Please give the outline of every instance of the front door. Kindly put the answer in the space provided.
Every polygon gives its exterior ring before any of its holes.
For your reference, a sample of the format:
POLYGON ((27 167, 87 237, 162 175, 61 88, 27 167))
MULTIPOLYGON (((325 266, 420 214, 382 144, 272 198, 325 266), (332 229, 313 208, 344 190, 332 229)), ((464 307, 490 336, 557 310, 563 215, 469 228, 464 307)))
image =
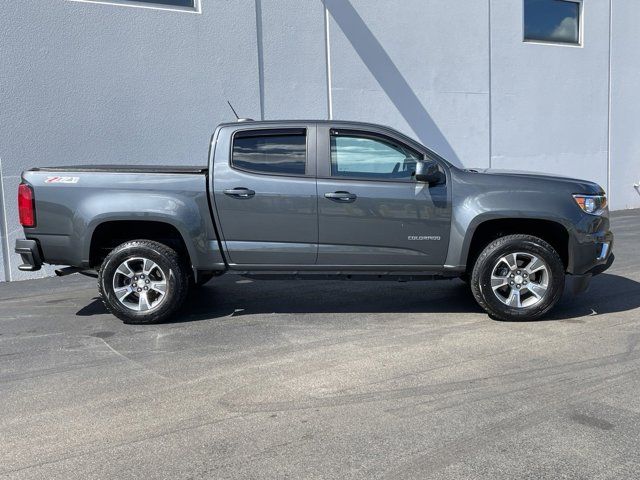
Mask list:
POLYGON ((341 266, 390 266, 394 267, 443 266, 447 254, 451 213, 445 180, 439 185, 428 185, 414 180, 415 163, 429 154, 409 146, 383 131, 319 127, 318 173, 319 248, 317 264, 341 266))
POLYGON ((245 128, 235 131, 231 137, 230 143, 216 145, 213 181, 215 205, 227 256, 231 264, 244 265, 311 265, 316 262, 318 233, 317 214, 317 198, 315 174, 315 124, 295 128, 245 128))

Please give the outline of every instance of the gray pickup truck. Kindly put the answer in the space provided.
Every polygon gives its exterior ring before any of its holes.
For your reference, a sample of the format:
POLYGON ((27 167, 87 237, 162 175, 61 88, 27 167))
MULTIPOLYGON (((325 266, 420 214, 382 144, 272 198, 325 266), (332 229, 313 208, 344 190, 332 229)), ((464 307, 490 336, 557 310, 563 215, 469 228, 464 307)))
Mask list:
POLYGON ((23 173, 19 193, 19 212, 26 239, 17 240, 15 250, 22 258, 21 270, 38 271, 44 263, 70 266, 58 272, 78 272, 97 275, 100 293, 108 310, 127 323, 150 323, 165 320, 179 310, 189 290, 225 272, 259 278, 279 278, 417 280, 459 277, 469 283, 475 299, 493 318, 525 321, 543 316, 557 303, 563 292, 566 274, 572 275, 578 290, 585 289, 591 276, 607 269, 614 260, 605 191, 593 182, 534 174, 457 168, 423 145, 390 128, 366 123, 330 121, 246 121, 219 125, 211 138, 208 167, 146 167, 90 166, 35 168, 23 173))

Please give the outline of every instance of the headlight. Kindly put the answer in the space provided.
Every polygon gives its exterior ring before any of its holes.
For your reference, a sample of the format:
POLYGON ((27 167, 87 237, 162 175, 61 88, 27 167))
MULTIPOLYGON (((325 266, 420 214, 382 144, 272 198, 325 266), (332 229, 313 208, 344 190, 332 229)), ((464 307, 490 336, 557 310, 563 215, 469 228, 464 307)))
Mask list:
POLYGON ((588 195, 574 194, 573 197, 576 202, 581 209, 586 213, 596 215, 601 213, 607 206, 607 200, 606 195, 588 195))

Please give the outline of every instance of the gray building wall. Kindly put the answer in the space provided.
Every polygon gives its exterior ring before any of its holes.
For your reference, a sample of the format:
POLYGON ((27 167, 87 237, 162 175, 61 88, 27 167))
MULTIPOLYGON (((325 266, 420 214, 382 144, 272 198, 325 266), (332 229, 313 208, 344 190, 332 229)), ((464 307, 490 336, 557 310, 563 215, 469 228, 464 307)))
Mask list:
POLYGON ((491 13, 492 35, 491 47, 492 115, 492 168, 523 168, 594 180, 607 189, 609 44, 609 0, 586 0, 584 16, 584 43, 582 47, 542 44, 522 42, 522 2, 510 0, 493 0, 491 13))
POLYGON ((339 119, 362 120, 391 125, 428 145, 456 164, 483 167, 489 167, 489 54, 488 1, 388 0, 383 2, 326 0, 331 19, 329 23, 331 84, 333 117, 339 119))
POLYGON ((611 83, 610 120, 611 124, 610 165, 610 183, 609 188, 612 193, 614 208, 622 209, 640 207, 640 37, 636 23, 640 18, 640 2, 633 0, 613 0, 611 16, 611 83))
POLYGON ((202 0, 201 14, 64 0, 27 0, 20 2, 2 1, 0 28, 0 174, 4 185, 0 217, 0 280, 32 277, 16 270, 19 259, 12 252, 14 240, 23 234, 17 220, 16 195, 20 172, 34 165, 93 164, 205 164, 209 137, 216 124, 233 118, 225 102, 228 98, 242 115, 257 118, 327 118, 365 120, 391 125, 429 145, 457 165, 534 170, 586 178, 601 183, 608 191, 613 209, 640 207, 640 194, 632 185, 640 180, 638 121, 640 102, 637 86, 640 70, 635 20, 640 19, 640 3, 635 0, 584 0, 584 46, 576 47, 522 43, 522 0, 254 0, 202 0))

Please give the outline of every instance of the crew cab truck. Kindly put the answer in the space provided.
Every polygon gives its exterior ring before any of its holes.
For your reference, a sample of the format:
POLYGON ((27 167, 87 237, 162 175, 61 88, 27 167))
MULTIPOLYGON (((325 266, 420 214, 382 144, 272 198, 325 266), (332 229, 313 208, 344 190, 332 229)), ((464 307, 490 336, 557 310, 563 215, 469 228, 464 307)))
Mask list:
POLYGON ((188 290, 225 273, 261 278, 317 278, 418 280, 459 277, 467 281, 476 300, 492 317, 509 320, 529 320, 544 316, 558 301, 564 289, 566 275, 573 275, 583 289, 591 276, 605 270, 614 260, 605 191, 594 182, 526 173, 458 168, 416 141, 392 129, 374 124, 336 121, 246 121, 219 125, 211 138, 208 167, 139 167, 93 166, 34 168, 23 173, 19 193, 19 207, 25 238, 16 241, 16 252, 22 256, 21 270, 35 271, 44 263, 70 266, 72 271, 97 274, 100 294, 108 310, 127 323, 152 323, 168 319, 181 307, 188 290))

